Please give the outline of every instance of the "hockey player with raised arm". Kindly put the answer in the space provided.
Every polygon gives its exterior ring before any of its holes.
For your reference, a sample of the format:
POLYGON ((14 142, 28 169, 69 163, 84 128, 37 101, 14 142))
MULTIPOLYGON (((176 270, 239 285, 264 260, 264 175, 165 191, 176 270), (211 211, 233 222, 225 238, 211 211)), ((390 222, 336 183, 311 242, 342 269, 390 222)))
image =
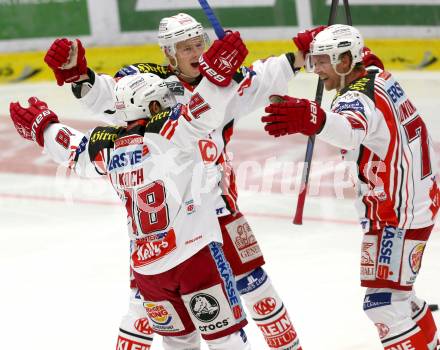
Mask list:
MULTIPOLYGON (((291 322, 285 306, 262 267, 265 262, 260 248, 249 225, 237 205, 237 191, 234 173, 229 161, 226 147, 232 137, 234 124, 237 118, 247 114, 247 105, 240 103, 231 108, 220 126, 199 143, 200 152, 206 163, 217 165, 222 170, 221 193, 217 198, 216 209, 222 231, 225 255, 230 263, 237 282, 238 290, 246 305, 249 312, 262 332, 265 339, 271 349, 282 349, 299 350, 300 346, 297 334, 291 322)), ((202 56, 208 41, 202 25, 189 15, 181 13, 175 16, 164 18, 160 21, 158 37, 159 44, 169 62, 164 66, 153 63, 136 63, 123 68, 115 75, 116 79, 127 75, 143 73, 152 73, 161 75, 180 103, 197 103, 197 99, 190 100, 204 74, 216 84, 227 84, 232 78, 237 94, 247 96, 264 78, 265 86, 269 86, 267 93, 287 94, 287 83, 304 63, 301 54, 295 64, 295 55, 290 53, 256 62, 249 68, 243 68, 233 74, 225 74, 224 69, 231 70, 228 66, 218 67, 213 71, 201 68, 206 67, 214 67, 216 59, 212 53, 216 51, 217 42, 202 56), (199 63, 201 57, 209 65, 199 63), (208 72, 216 72, 214 76, 208 72)), ((54 71, 58 84, 72 83, 72 91, 79 101, 96 113, 104 112, 109 122, 116 122, 118 113, 113 104, 113 88, 115 84, 115 78, 108 75, 98 75, 87 67, 84 49, 79 40, 56 39, 48 51, 44 60, 54 71)), ((147 350, 153 335, 145 335, 135 328, 136 321, 146 316, 142 306, 137 298, 136 286, 132 284, 132 301, 128 313, 121 322, 118 344, 130 347, 136 344, 143 344, 147 350)), ((256 95, 250 103, 254 109, 266 103, 256 95)), ((230 32, 229 37, 231 41, 236 40, 238 35, 230 32)), ((224 62, 236 58, 223 56, 224 62)))
MULTIPOLYGON (((160 77, 149 73, 121 78, 115 86, 115 107, 127 127, 98 127, 86 135, 60 123, 55 113, 43 102, 34 97, 29 99, 29 108, 24 108, 18 103, 10 103, 11 118, 20 136, 37 142, 55 161, 66 164, 81 176, 106 176, 126 207, 129 233, 132 245, 131 265, 137 286, 144 298, 144 304, 154 331, 164 336, 164 348, 168 350, 200 349, 199 332, 207 342, 210 349, 251 349, 243 330, 246 320, 230 267, 221 249, 221 232, 215 209, 216 196, 205 183, 210 178, 206 174, 207 167, 197 147, 200 140, 222 123, 226 111, 236 98, 235 89, 220 88, 203 79, 195 91, 189 105, 175 104, 174 96, 160 77)), ((238 37, 231 45, 228 37, 217 45, 223 52, 231 50, 236 53, 236 63, 241 65, 248 51, 238 37)), ((252 93, 268 98, 264 90, 252 89, 252 93)), ((251 94, 237 98, 244 103, 253 99, 251 94)), ((269 86, 262 84, 263 89, 269 86)))
POLYGON ((312 101, 285 96, 282 103, 266 106, 267 115, 262 118, 267 132, 276 137, 291 134, 315 135, 318 139, 343 149, 344 160, 355 162, 358 170, 356 188, 358 198, 356 204, 361 225, 364 232, 360 265, 361 285, 367 288, 363 306, 366 314, 376 326, 384 349, 391 350, 400 349, 435 350, 438 345, 437 328, 426 302, 417 297, 413 287, 420 269, 424 250, 434 225, 440 202, 437 167, 431 140, 426 126, 420 114, 401 86, 390 73, 384 70, 380 63, 371 69, 362 64, 363 38, 356 28, 345 25, 332 25, 298 47, 305 53, 309 51, 306 62, 310 70, 319 75, 326 89, 337 92, 329 110, 325 110, 312 101))

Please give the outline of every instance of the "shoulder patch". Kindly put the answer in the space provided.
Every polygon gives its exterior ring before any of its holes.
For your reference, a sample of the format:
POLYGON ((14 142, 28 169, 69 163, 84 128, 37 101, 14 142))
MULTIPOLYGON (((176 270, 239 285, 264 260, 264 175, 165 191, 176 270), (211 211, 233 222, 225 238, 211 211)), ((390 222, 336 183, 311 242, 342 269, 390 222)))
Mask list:
POLYGON ((165 80, 165 83, 170 91, 176 96, 183 96, 185 92, 185 90, 183 84, 179 81, 169 81, 165 80))
POLYGON ((130 65, 125 66, 118 71, 115 75, 115 78, 119 77, 123 77, 128 75, 132 75, 140 73, 152 73, 157 75, 163 79, 165 79, 173 74, 170 69, 166 66, 161 65, 154 63, 135 63, 130 65))
POLYGON ((378 72, 371 71, 365 76, 356 80, 343 89, 341 91, 338 95, 342 95, 347 92, 350 91, 354 91, 362 93, 369 97, 370 99, 374 101, 374 86, 376 74, 378 72))
POLYGON ((108 126, 106 127, 98 127, 93 130, 89 138, 89 142, 88 150, 89 156, 91 161, 93 161, 98 153, 102 150, 106 148, 113 148, 114 142, 123 128, 121 127, 114 127, 108 126))
POLYGON ((145 132, 154 133, 159 133, 163 126, 166 121, 169 120, 172 114, 172 110, 167 109, 167 110, 158 113, 150 117, 146 126, 145 131, 145 132))
POLYGON ((347 91, 358 91, 366 95, 372 100, 374 101, 374 80, 376 76, 376 72, 369 72, 366 76, 355 81, 351 83, 348 87, 347 91))
POLYGON ((152 73, 157 75, 163 79, 165 79, 173 74, 170 69, 166 66, 161 65, 153 63, 136 63, 132 65, 137 68, 140 73, 152 73))
POLYGON ((364 106, 359 99, 357 99, 352 101, 346 102, 339 102, 336 107, 334 111, 337 113, 347 110, 362 112, 360 113, 364 114, 365 110, 364 106))

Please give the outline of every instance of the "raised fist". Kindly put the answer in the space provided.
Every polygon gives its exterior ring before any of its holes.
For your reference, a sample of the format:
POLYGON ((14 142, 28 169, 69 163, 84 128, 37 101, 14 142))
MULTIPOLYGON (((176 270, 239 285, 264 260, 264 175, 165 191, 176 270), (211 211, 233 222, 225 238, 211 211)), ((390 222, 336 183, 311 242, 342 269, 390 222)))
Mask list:
POLYGON ((309 30, 305 30, 298 33, 293 39, 294 42, 299 51, 303 52, 304 55, 310 52, 310 45, 313 40, 317 34, 326 28, 326 26, 320 26, 309 30))
POLYGON ((234 74, 244 61, 248 53, 248 51, 240 36, 240 32, 234 32, 228 31, 223 39, 216 40, 205 53, 203 53, 199 60, 200 62, 199 69, 202 75, 204 76, 214 84, 220 86, 225 86, 229 85, 234 74))
POLYGON ((18 102, 10 103, 10 116, 18 133, 25 139, 32 140, 38 143, 42 148, 44 145, 44 141, 43 132, 50 123, 58 123, 59 121, 57 116, 55 113, 48 109, 47 104, 35 97, 28 98, 29 108, 23 108, 18 102))
POLYGON ((374 66, 379 68, 384 71, 384 66, 382 61, 374 54, 372 52, 369 48, 365 47, 364 46, 362 53, 362 55, 363 63, 365 67, 374 66))
POLYGON ((46 54, 44 60, 48 66, 52 69, 55 75, 58 85, 61 86, 65 83, 70 83, 79 80, 81 76, 87 74, 87 62, 85 56, 85 50, 80 40, 71 41, 65 38, 60 39, 56 39, 52 44, 46 54))
POLYGON ((277 100, 281 102, 272 103, 264 109, 266 112, 271 114, 262 117, 262 122, 266 124, 264 129, 271 135, 277 137, 289 134, 301 133, 310 136, 319 133, 323 127, 326 119, 326 115, 319 105, 312 101, 305 99, 300 99, 287 96, 280 96, 276 95, 271 97, 272 102, 277 100))

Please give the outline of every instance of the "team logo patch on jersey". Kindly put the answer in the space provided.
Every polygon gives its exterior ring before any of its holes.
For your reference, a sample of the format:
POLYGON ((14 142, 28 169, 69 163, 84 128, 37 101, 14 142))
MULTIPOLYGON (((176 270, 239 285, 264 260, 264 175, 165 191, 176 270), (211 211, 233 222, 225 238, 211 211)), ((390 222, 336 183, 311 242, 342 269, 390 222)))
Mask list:
POLYGON ((362 113, 363 114, 365 113, 365 109, 364 105, 359 101, 361 100, 356 99, 356 100, 348 102, 339 102, 335 109, 335 112, 338 113, 349 110, 352 111, 358 111, 362 113))
POLYGON ((204 140, 199 140, 198 144, 202 158, 205 164, 208 164, 213 162, 217 159, 218 153, 217 147, 215 143, 212 141, 208 139, 204 140))
POLYGON ((183 96, 184 94, 184 88, 183 84, 178 81, 169 81, 171 82, 165 81, 165 83, 170 91, 176 96, 183 96))
POLYGON ((274 311, 277 305, 275 299, 271 297, 267 297, 259 301, 253 305, 253 308, 256 313, 260 315, 264 316, 268 315, 274 311))
POLYGON ((366 295, 364 300, 363 307, 364 310, 368 310, 374 308, 380 307, 388 305, 391 305, 391 300, 392 294, 387 292, 382 292, 384 293, 375 293, 366 295))
POLYGON ((219 315, 220 309, 219 303, 216 298, 208 294, 200 293, 195 295, 191 298, 190 303, 191 310, 194 316, 199 320, 207 323, 211 322, 219 315))

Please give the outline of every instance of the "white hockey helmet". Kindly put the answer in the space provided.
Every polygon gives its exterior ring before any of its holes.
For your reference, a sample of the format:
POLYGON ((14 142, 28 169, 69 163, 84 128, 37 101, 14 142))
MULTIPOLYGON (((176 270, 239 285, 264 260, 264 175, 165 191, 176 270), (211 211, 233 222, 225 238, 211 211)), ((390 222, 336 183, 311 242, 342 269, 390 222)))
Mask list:
POLYGON ((175 57, 176 51, 175 45, 180 42, 193 38, 201 36, 206 46, 209 42, 208 37, 204 30, 203 26, 190 15, 184 13, 180 13, 174 16, 164 18, 160 21, 158 35, 158 43, 163 51, 173 57, 175 57))
POLYGON ((116 116, 122 121, 126 122, 141 119, 149 118, 151 115, 149 105, 152 101, 157 101, 163 109, 176 105, 176 98, 168 88, 164 80, 155 74, 149 73, 142 73, 144 74, 129 75, 122 78, 117 82, 114 89, 116 116))
POLYGON ((364 41, 359 31, 352 26, 340 24, 336 24, 328 27, 316 35, 310 46, 310 53, 306 61, 307 70, 309 71, 313 70, 313 66, 311 63, 311 57, 315 55, 329 55, 331 64, 335 67, 340 61, 340 54, 350 51, 352 58, 352 62, 351 71, 356 63, 362 62, 362 52, 364 45, 364 41))

